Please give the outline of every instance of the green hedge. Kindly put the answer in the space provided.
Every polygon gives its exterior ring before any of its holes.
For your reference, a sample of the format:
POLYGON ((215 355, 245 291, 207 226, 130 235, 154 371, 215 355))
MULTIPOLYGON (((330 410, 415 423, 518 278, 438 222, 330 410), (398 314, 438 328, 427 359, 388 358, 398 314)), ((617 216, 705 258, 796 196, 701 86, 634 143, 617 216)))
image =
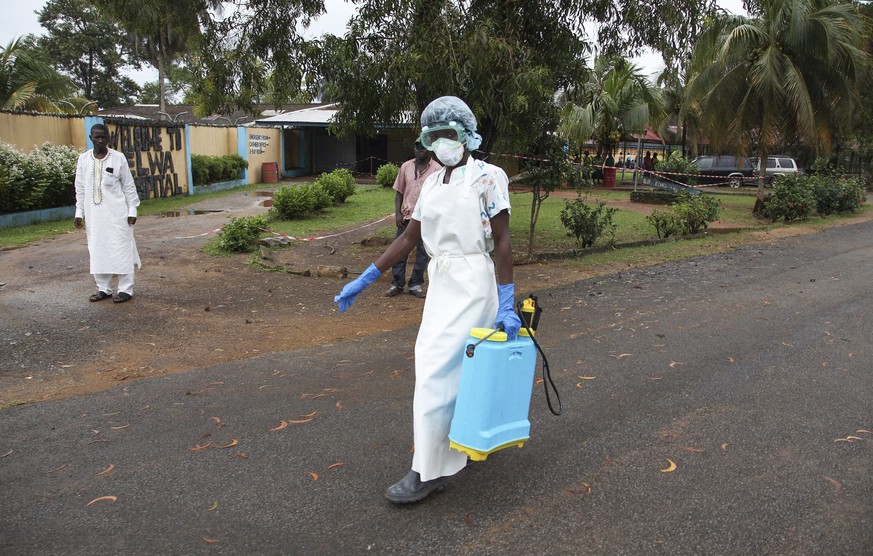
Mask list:
POLYGON ((248 161, 235 154, 231 155, 219 156, 201 155, 191 154, 191 162, 192 178, 196 186, 208 185, 208 184, 239 179, 241 174, 249 165, 248 161))
POLYGON ((0 142, 0 213, 6 214, 16 212, 54 208, 75 205, 75 192, 74 188, 76 165, 79 153, 73 147, 52 145, 47 143, 27 153, 20 152, 10 145, 0 142))

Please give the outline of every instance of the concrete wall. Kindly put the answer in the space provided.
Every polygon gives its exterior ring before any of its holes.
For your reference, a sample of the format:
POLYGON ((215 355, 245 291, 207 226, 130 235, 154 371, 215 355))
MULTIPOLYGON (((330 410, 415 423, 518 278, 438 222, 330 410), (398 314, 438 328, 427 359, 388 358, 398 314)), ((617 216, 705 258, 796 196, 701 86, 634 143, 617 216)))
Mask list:
POLYGON ((262 183, 262 164, 267 163, 278 163, 280 175, 284 168, 282 142, 282 130, 278 128, 263 128, 249 127, 240 129, 247 137, 247 145, 243 142, 239 149, 245 149, 246 153, 239 154, 249 160, 248 175, 248 183, 262 183))
POLYGON ((118 119, 106 118, 104 122, 110 130, 110 146, 126 156, 141 199, 160 198, 189 194, 189 160, 186 137, 186 130, 184 126, 145 120, 118 119))
POLYGON ((190 145, 192 154, 215 156, 224 156, 230 154, 238 154, 238 146, 237 139, 238 127, 220 127, 189 125, 190 137, 190 145))
POLYGON ((0 141, 13 145, 18 151, 27 152, 38 146, 47 142, 56 145, 71 145, 78 149, 84 149, 85 141, 84 118, 54 115, 41 115, 0 112, 0 141))

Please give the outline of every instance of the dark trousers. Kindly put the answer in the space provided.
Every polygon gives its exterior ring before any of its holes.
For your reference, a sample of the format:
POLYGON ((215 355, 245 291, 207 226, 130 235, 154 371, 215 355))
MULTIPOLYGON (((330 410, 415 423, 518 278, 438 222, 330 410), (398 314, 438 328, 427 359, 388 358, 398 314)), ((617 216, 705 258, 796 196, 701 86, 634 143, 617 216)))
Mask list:
MULTIPOLYGON (((408 285, 410 289, 417 287, 421 287, 424 281, 424 273, 427 265, 430 259, 426 252, 423 242, 420 238, 416 247, 416 254, 415 261, 408 285)), ((406 268, 408 256, 392 267, 392 272, 393 276, 392 285, 403 288, 405 284, 406 268)), ((405 220, 402 227, 397 229, 396 237, 401 235, 408 225, 409 221, 405 220)))

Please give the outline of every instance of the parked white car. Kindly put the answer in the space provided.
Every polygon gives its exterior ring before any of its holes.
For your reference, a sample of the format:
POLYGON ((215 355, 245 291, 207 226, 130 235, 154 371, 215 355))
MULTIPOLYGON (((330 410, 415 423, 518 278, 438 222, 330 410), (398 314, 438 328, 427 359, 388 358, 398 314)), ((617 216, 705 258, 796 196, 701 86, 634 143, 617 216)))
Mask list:
MULTIPOLYGON (((787 174, 799 174, 800 170, 795 160, 790 157, 782 155, 773 155, 768 157, 764 173, 768 184, 772 184, 773 179, 776 175, 787 174)), ((752 164, 757 171, 757 158, 752 158, 752 164)))

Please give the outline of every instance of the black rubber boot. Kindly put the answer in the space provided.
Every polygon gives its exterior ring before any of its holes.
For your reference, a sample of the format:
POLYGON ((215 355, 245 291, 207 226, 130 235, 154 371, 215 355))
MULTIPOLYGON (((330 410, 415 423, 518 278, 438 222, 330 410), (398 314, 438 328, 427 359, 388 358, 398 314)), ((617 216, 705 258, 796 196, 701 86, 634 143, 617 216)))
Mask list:
POLYGON ((403 479, 389 487, 386 493, 386 497, 391 501, 399 504, 416 502, 421 500, 433 492, 444 489, 446 477, 442 477, 425 482, 421 482, 419 473, 411 470, 403 479))

